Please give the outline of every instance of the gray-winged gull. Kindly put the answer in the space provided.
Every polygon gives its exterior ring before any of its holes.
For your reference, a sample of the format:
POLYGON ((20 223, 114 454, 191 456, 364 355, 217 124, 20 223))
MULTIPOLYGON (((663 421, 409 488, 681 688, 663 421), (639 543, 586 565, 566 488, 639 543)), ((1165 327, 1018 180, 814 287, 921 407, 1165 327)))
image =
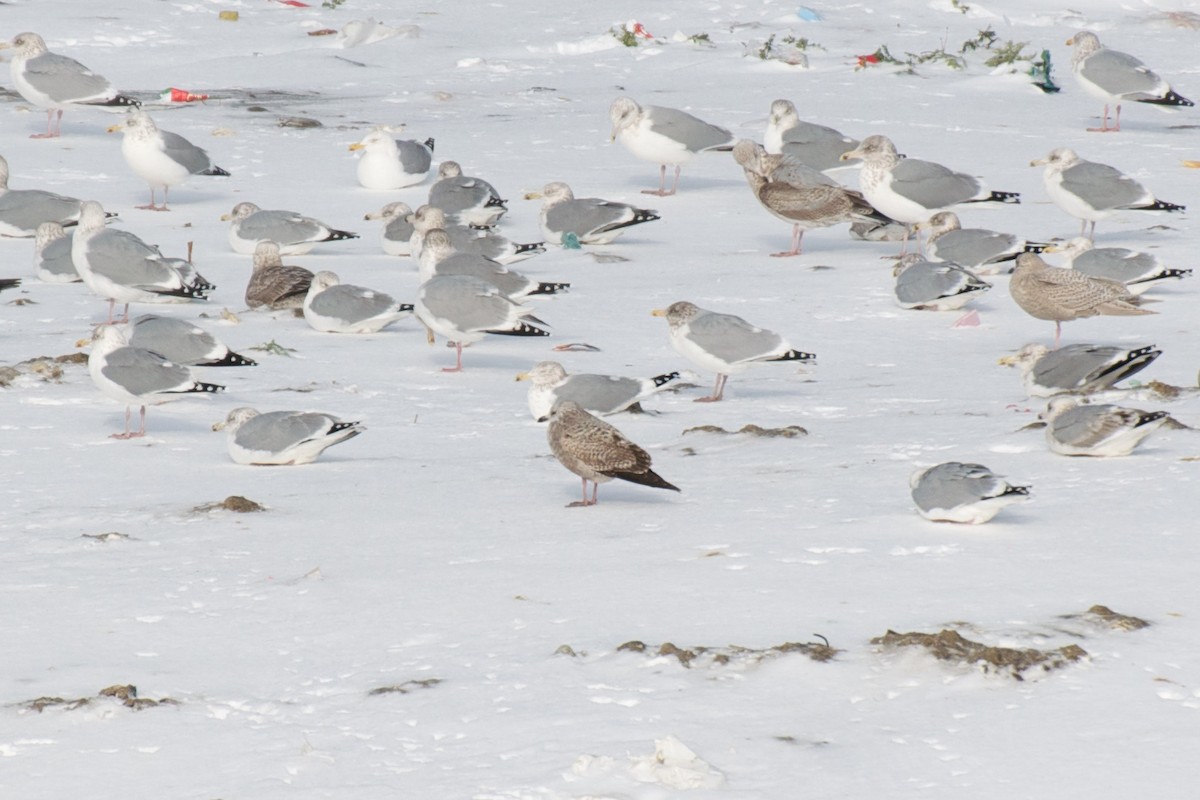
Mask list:
POLYGON ((64 108, 71 106, 84 106, 125 108, 141 106, 137 100, 118 93, 107 79, 93 72, 76 60, 62 55, 50 52, 41 36, 31 32, 19 33, 10 43, 0 43, 0 47, 10 47, 15 51, 10 66, 12 81, 18 92, 33 105, 47 109, 47 131, 43 134, 34 134, 30 138, 53 138, 61 135, 61 120, 64 108))
POLYGON ((701 368, 717 372, 717 378, 712 395, 696 399, 696 402, 714 402, 722 399, 725 384, 730 374, 739 373, 759 363, 769 362, 812 361, 816 355, 795 350, 777 333, 754 326, 738 316, 704 310, 687 301, 678 301, 663 309, 656 309, 651 314, 667 319, 671 344, 676 351, 701 368))
POLYGON ((42 222, 37 229, 35 239, 35 273, 40 280, 53 283, 81 282, 82 279, 75 267, 72 258, 73 232, 68 234, 61 224, 54 222, 42 222))
POLYGON ((34 237, 39 225, 44 222, 56 222, 65 226, 79 220, 81 200, 38 189, 9 189, 8 184, 10 173, 7 160, 0 156, 0 237, 34 237))
POLYGON ((181 184, 193 175, 229 177, 230 173, 215 164, 205 151, 178 134, 158 128, 149 115, 141 111, 135 111, 128 114, 123 122, 109 127, 108 132, 122 132, 122 154, 130 169, 149 184, 151 195, 150 203, 135 208, 162 211, 167 211, 169 187, 181 184), (161 206, 155 204, 155 189, 162 187, 164 198, 161 206))
POLYGON ((363 151, 356 168, 357 181, 365 188, 376 190, 390 190, 419 184, 427 178, 431 169, 434 141, 431 137, 423 142, 412 140, 396 140, 387 129, 377 129, 370 132, 360 141, 349 146, 349 151, 363 151))
POLYGON ((430 331, 430 342, 434 333, 439 334, 454 343, 456 350, 456 365, 452 368, 443 368, 443 372, 462 372, 462 345, 482 340, 488 334, 519 336, 548 336, 549 332, 527 321, 533 309, 511 300, 492 284, 472 276, 447 275, 433 277, 420 286, 414 312, 430 331))
POLYGON ((568 507, 590 506, 597 504, 598 484, 619 479, 651 487, 678 491, 682 490, 665 480, 651 469, 651 457, 645 450, 632 442, 613 426, 587 412, 577 403, 571 400, 560 400, 551 410, 547 436, 552 452, 564 467, 582 479, 582 500, 569 503, 568 507), (589 480, 594 485, 590 499, 587 492, 589 480))
POLYGON ((1167 268, 1154 254, 1117 247, 1096 248, 1091 240, 1084 237, 1076 237, 1066 242, 1048 246, 1044 252, 1051 253, 1061 253, 1066 257, 1062 266, 1074 269, 1087 275, 1119 281, 1125 285, 1132 294, 1139 295, 1155 285, 1170 279, 1180 279, 1192 275, 1192 269, 1167 268))
POLYGON ((248 281, 245 293, 245 301, 250 309, 266 308, 270 310, 302 309, 314 276, 310 270, 296 265, 285 265, 281 259, 279 244, 269 241, 262 241, 257 244, 253 258, 253 271, 248 281))
POLYGON ((768 153, 786 155, 811 168, 822 171, 840 167, 857 165, 857 161, 843 162, 840 158, 842 154, 858 147, 859 142, 830 127, 800 120, 796 106, 791 101, 780 99, 772 102, 764 137, 763 145, 768 153))
POLYGON ((983 465, 973 463, 947 462, 914 473, 910 478, 912 496, 922 517, 931 520, 975 524, 987 523, 1005 506, 1029 500, 1029 487, 1011 485, 983 465))
POLYGON ((222 385, 200 382, 195 379, 189 367, 172 362, 157 353, 137 347, 129 346, 123 334, 114 325, 99 326, 88 361, 89 371, 95 385, 105 394, 125 404, 125 431, 120 434, 113 434, 111 438, 126 439, 144 436, 146 405, 176 399, 179 395, 191 393, 208 394, 224 390, 222 385), (140 427, 136 433, 130 430, 131 407, 140 403, 140 427))
POLYGON ((591 413, 602 415, 611 415, 631 408, 654 394, 671 381, 680 378, 679 372, 666 373, 650 378, 633 378, 608 375, 580 373, 569 375, 560 363, 553 361, 541 361, 529 370, 516 375, 516 381, 530 381, 530 386, 527 395, 527 402, 533 418, 539 422, 547 419, 553 405, 560 400, 572 400, 591 413))
POLYGON ((303 304, 304 317, 311 327, 322 332, 363 334, 378 332, 388 325, 411 314, 414 305, 396 302, 390 295, 364 287, 341 283, 338 275, 330 271, 319 271, 313 278, 303 304))
POLYGON ((1121 105, 1125 102, 1141 102, 1164 108, 1195 105, 1191 101, 1174 92, 1168 82, 1149 69, 1138 59, 1125 53, 1104 47, 1095 34, 1089 31, 1079 31, 1065 43, 1074 46, 1072 69, 1079 84, 1089 93, 1105 102, 1102 125, 1098 128, 1088 128, 1089 131, 1115 132, 1120 130, 1121 105), (1115 105, 1115 126, 1108 127, 1109 104, 1115 105))
POLYGON ((295 465, 312 463, 328 448, 354 437, 366 430, 361 422, 346 422, 326 413, 294 411, 275 411, 263 413, 249 407, 241 407, 231 411, 225 420, 211 426, 214 431, 227 430, 227 446, 230 457, 236 463, 246 465, 295 465))
POLYGON ((619 97, 610 105, 610 118, 612 122, 611 140, 618 140, 636 157, 660 165, 660 186, 658 190, 643 190, 643 193, 665 196, 676 194, 682 165, 702 152, 731 150, 735 139, 729 130, 711 124, 681 110, 653 105, 641 106, 629 97, 619 97), (675 177, 671 191, 665 189, 666 165, 675 165, 675 177))
POLYGON ((467 226, 449 219, 443 210, 425 203, 410 215, 411 231, 408 252, 415 259, 420 260, 424 236, 427 231, 437 229, 445 231, 458 252, 477 254, 504 263, 513 263, 545 252, 544 243, 515 243, 493 229, 481 229, 467 226))
POLYGON ((228 367, 255 366, 256 362, 231 350, 206 330, 188 321, 146 313, 133 319, 129 323, 126 336, 129 345, 152 351, 175 363, 187 366, 228 367))
POLYGON ((1132 348, 1091 344, 1072 344, 1053 350, 1037 343, 1025 345, 1015 354, 1001 358, 998 363, 1008 366, 1015 366, 1021 370, 1023 384, 1029 396, 1048 397, 1058 394, 1088 394, 1107 390, 1120 381, 1142 370, 1162 353, 1152 345, 1132 348))
POLYGON ((1050 450, 1063 455, 1104 457, 1128 455, 1146 438, 1168 420, 1168 412, 1160 411, 1151 412, 1108 404, 1084 404, 1072 397, 1054 397, 1049 401, 1047 409, 1041 416, 1046 423, 1045 436, 1050 450))
POLYGON ((464 175, 460 164, 454 161, 445 161, 439 164, 438 179, 430 188, 428 203, 442 210, 452 221, 475 227, 492 227, 507 211, 506 201, 501 198, 493 186, 483 179, 464 175))
POLYGON ((397 201, 386 204, 380 210, 364 214, 364 220, 382 220, 384 224, 381 233, 381 245, 385 254, 395 256, 407 256, 411 253, 410 242, 414 229, 410 217, 414 210, 406 203, 397 201))
POLYGON ((419 262, 419 274, 423 283, 436 275, 468 275, 482 279, 494 285, 510 299, 518 300, 530 295, 550 295, 569 289, 570 283, 539 282, 509 269, 499 262, 475 253, 460 253, 454 246, 448 233, 441 229, 434 228, 426 232, 419 262))
POLYGON ((1030 166, 1045 166, 1043 182, 1050 199, 1062 210, 1081 221, 1080 235, 1094 238, 1095 223, 1120 211, 1184 211, 1185 206, 1159 200, 1135 180, 1109 165, 1083 160, 1071 148, 1055 148, 1044 158, 1031 161, 1030 166))
POLYGON ((576 198, 567 183, 557 181, 546 184, 540 192, 528 192, 524 199, 543 199, 539 219, 541 229, 547 240, 556 244, 565 244, 572 235, 578 244, 607 244, 626 232, 629 227, 660 219, 657 211, 635 207, 628 204, 596 198, 576 198))
POLYGON ((1028 242, 1014 235, 980 228, 962 228, 958 217, 953 211, 943 211, 913 226, 914 230, 928 231, 924 250, 929 257, 953 262, 963 267, 987 273, 999 272, 1002 264, 1014 260, 1021 252, 1043 252, 1048 245, 1040 242, 1028 242))
POLYGON ((895 277, 894 294, 897 304, 906 309, 925 310, 951 310, 960 308, 983 292, 990 290, 992 285, 958 264, 946 261, 931 262, 915 254, 909 254, 900 260, 893 272, 895 277))
POLYGON ((234 206, 231 212, 221 216, 221 221, 230 221, 229 240, 234 252, 252 255, 258 242, 273 241, 279 244, 281 255, 298 255, 307 253, 318 243, 359 238, 358 234, 333 228, 313 218, 285 210, 265 210, 250 202, 241 202, 234 206))

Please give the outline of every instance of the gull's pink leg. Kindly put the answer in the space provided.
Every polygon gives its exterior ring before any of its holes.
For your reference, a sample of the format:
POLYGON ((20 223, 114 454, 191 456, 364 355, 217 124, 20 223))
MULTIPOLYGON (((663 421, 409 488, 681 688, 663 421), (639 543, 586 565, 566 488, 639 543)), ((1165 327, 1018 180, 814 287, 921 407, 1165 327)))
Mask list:
POLYGON ((595 489, 593 491, 593 497, 589 502, 587 489, 588 479, 581 477, 582 491, 582 499, 568 504, 567 508, 576 507, 584 507, 596 504, 595 494, 598 487, 598 483, 594 482, 595 489))
POLYGON ((145 417, 146 409, 145 405, 141 405, 140 416, 140 427, 138 432, 132 432, 130 429, 130 419, 131 415, 130 406, 127 405, 125 416, 125 429, 124 433, 118 434, 112 434, 110 438, 125 440, 133 438, 145 437, 145 417))
POLYGON ((797 256, 801 254, 801 242, 804 231, 801 229, 799 224, 794 224, 793 228, 792 245, 792 250, 770 254, 774 257, 786 257, 797 256))
MULTIPOLYGON (((1110 128, 1108 124, 1109 106, 1105 104, 1102 120, 1102 126, 1097 128, 1086 128, 1090 132, 1107 132, 1117 130, 1119 130, 1119 121, 1117 129, 1110 128)), ((1119 105, 1118 107, 1118 116, 1119 114, 1119 105)))
POLYGON ((658 190, 642 190, 642 193, 659 196, 665 196, 668 194, 665 190, 665 184, 666 164, 660 164, 660 186, 658 190))
POLYGON ((461 361, 463 345, 459 342, 455 342, 456 352, 456 366, 452 368, 443 368, 442 372, 462 372, 462 366, 461 361))
POLYGON ((723 391, 727 377, 725 374, 718 374, 712 395, 695 399, 694 402, 716 402, 722 400, 723 396, 723 391))
POLYGON ((673 195, 677 193, 677 192, 681 171, 681 165, 676 165, 674 178, 672 190, 666 194, 673 195))
POLYGON ((1056 331, 1053 350, 1057 350, 1060 344, 1061 330, 1061 322, 1056 320, 1056 331))
POLYGON ((1119 103, 1116 107, 1116 122, 1114 132, 1120 132, 1120 124, 1121 106, 1119 103))

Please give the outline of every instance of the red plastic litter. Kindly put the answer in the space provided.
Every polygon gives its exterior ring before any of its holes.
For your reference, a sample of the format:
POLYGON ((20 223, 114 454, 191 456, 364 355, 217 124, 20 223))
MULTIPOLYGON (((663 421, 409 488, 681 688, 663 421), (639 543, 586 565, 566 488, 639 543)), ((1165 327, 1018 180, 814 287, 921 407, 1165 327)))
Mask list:
POLYGON ((654 38, 652 34, 650 34, 640 22, 634 22, 631 31, 635 35, 650 39, 654 38))
POLYGON ((300 0, 275 0, 284 5, 301 8, 311 7, 309 3, 300 2, 300 0))
POLYGON ((867 55, 862 55, 858 56, 858 66, 863 67, 874 64, 880 63, 880 58, 874 54, 869 54, 867 55))
POLYGON ((188 102, 203 101, 209 99, 209 95, 205 94, 198 94, 172 87, 161 92, 163 99, 172 102, 188 102))

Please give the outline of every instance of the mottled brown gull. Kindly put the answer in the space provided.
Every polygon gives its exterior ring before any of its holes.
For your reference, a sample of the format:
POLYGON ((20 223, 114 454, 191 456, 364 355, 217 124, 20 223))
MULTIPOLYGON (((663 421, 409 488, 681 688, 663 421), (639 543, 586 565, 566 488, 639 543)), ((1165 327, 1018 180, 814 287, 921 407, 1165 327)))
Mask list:
POLYGON ((310 270, 296 265, 284 265, 278 243, 270 241, 261 241, 256 246, 253 259, 253 270, 245 292, 245 301, 250 309, 266 308, 270 310, 298 309, 302 308, 314 276, 310 270))

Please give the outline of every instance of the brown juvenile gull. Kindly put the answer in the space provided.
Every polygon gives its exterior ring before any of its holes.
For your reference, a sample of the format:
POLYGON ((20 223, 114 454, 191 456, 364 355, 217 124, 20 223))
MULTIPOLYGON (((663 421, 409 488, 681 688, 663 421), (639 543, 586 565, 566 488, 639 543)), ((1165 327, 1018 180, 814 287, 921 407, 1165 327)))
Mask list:
POLYGON ((1179 269, 1166 267, 1154 254, 1117 247, 1096 248, 1091 240, 1084 237, 1076 237, 1065 242, 1048 246, 1043 252, 1050 253, 1063 253, 1066 257, 1062 266, 1096 277, 1100 277, 1121 282, 1135 295, 1140 295, 1148 289, 1170 279, 1181 279, 1192 274, 1192 269, 1179 269))
POLYGON ((886 224, 893 221, 879 213, 857 192, 846 190, 819 172, 783 156, 771 156, 760 144, 743 138, 733 148, 733 157, 743 169, 747 181, 756 198, 766 210, 793 226, 792 250, 771 254, 776 257, 800 256, 803 233, 807 230, 863 220, 886 224))
POLYGON ((857 166, 857 160, 847 163, 840 160, 841 154, 858 147, 859 142, 830 127, 800 120, 796 107, 791 101, 780 99, 772 102, 763 143, 768 153, 786 155, 811 168, 822 171, 845 166, 857 166))
POLYGON ((299 309, 303 306, 314 276, 314 272, 299 266, 283 264, 278 243, 263 240, 256 245, 253 260, 253 271, 247 285, 244 299, 250 309, 266 308, 272 310, 299 309))
POLYGON ((1055 321, 1056 327, 1054 346, 1056 350, 1061 338, 1061 322, 1099 315, 1144 315, 1157 313, 1136 306, 1137 299, 1118 281, 1091 277, 1080 272, 1050 266, 1037 255, 1029 253, 1019 255, 1010 283, 1010 293, 1015 302, 1027 313, 1038 319, 1055 321))
POLYGON ((567 183, 557 181, 546 184, 540 192, 530 192, 524 195, 525 200, 543 199, 539 222, 546 240, 556 244, 566 245, 572 236, 578 244, 607 244, 626 232, 629 227, 661 219, 657 211, 599 198, 576 198, 567 183))
POLYGON ((465 225, 484 228, 494 226, 507 211, 506 201, 501 198, 493 186, 483 179, 464 175, 461 167, 456 161, 444 161, 439 166, 436 182, 430 187, 428 203, 442 210, 451 220, 465 225))
POLYGON ((592 506, 597 503, 598 485, 616 478, 652 487, 680 491, 680 489, 666 481, 651 469, 651 457, 646 451, 626 438, 619 430, 589 413, 573 400, 561 400, 551 409, 547 437, 552 451, 563 466, 582 479, 582 500, 569 503, 568 507, 592 506), (587 489, 589 480, 593 486, 590 500, 587 489))
POLYGON ((577 402, 587 411, 605 416, 629 409, 657 392, 668 383, 680 377, 678 371, 644 379, 595 374, 568 374, 560 363, 553 361, 541 361, 530 370, 516 375, 516 381, 530 381, 527 402, 533 418, 540 422, 548 419, 550 410, 557 401, 567 399, 577 402))
POLYGON ((672 347, 679 353, 700 367, 716 372, 717 378, 712 395, 696 399, 695 402, 713 402, 722 400, 725 383, 730 374, 743 371, 756 364, 764 362, 812 361, 816 355, 795 350, 778 334, 752 325, 738 316, 704 310, 687 301, 678 301, 663 309, 655 309, 651 315, 666 318, 672 347))
POLYGON ((141 106, 137 100, 118 93, 104 77, 96 74, 74 59, 50 52, 41 36, 31 32, 19 33, 10 43, 0 43, 0 48, 12 48, 15 52, 10 64, 13 85, 24 98, 35 106, 47 109, 47 131, 43 134, 33 134, 30 138, 54 138, 61 135, 61 120, 64 109, 69 106, 82 106, 124 108, 141 106))
POLYGON ((662 196, 673 195, 677 191, 681 167, 702 152, 731 150, 734 142, 733 136, 728 130, 711 124, 678 109, 656 106, 641 106, 629 97, 618 97, 610 106, 612 126, 611 141, 619 140, 634 156, 660 165, 660 186, 658 190, 643 190, 644 193, 662 196), (675 177, 671 191, 664 189, 667 164, 675 165, 675 177))
POLYGON ((1029 486, 1012 486, 986 467, 977 463, 946 462, 914 473, 910 478, 912 496, 922 517, 934 521, 944 521, 960 523, 981 524, 991 520, 1004 506, 1029 500, 1029 486))
POLYGON ((1045 166, 1043 177, 1044 186, 1053 203, 1071 216, 1081 220, 1080 235, 1094 240, 1095 223, 1120 211, 1184 211, 1186 206, 1159 200, 1137 181, 1109 165, 1083 160, 1071 148, 1055 148, 1044 158, 1031 161, 1030 166, 1045 166))
POLYGON ((1103 457, 1128 455, 1148 436, 1168 421, 1168 413, 1163 411, 1151 412, 1108 404, 1084 404, 1072 397, 1055 397, 1050 400, 1046 411, 1041 416, 1046 423, 1045 436, 1050 450, 1063 455, 1103 457))
POLYGON ((1037 343, 1026 345, 1014 354, 1000 359, 999 364, 1018 367, 1021 371, 1024 387, 1030 396, 1047 397, 1059 394, 1088 394, 1106 390, 1118 382, 1142 370, 1162 353, 1152 345, 1132 348, 1091 344, 1072 344, 1053 351, 1037 343))
POLYGON ((1102 127, 1087 130, 1101 132, 1116 132, 1120 130, 1121 103, 1128 101, 1147 103, 1162 108, 1193 106, 1193 102, 1174 92, 1168 82, 1149 69, 1138 59, 1125 53, 1107 48, 1101 44, 1097 36, 1089 31, 1079 31, 1065 43, 1074 46, 1072 69, 1080 85, 1089 93, 1105 102, 1102 127), (1113 128, 1108 125, 1109 105, 1115 105, 1116 120, 1113 128))
POLYGON ((1022 252, 1043 252, 1049 246, 1045 243, 1027 242, 1014 235, 978 228, 963 229, 957 215, 951 211, 943 211, 932 216, 929 220, 913 225, 914 230, 928 230, 925 248, 926 254, 932 258, 953 262, 963 267, 988 274, 1000 271, 1000 265, 1013 260, 1022 252))

